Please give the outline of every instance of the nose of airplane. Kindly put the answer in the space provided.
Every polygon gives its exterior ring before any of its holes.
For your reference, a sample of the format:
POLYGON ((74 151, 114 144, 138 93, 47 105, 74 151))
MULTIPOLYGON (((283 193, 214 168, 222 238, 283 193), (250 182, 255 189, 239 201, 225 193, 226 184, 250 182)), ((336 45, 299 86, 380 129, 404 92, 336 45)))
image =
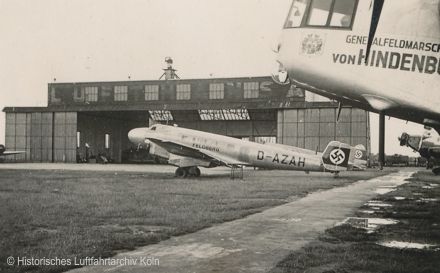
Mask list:
POLYGON ((137 145, 138 144, 142 143, 145 138, 144 133, 143 134, 144 130, 143 128, 137 128, 130 130, 128 134, 128 137, 131 142, 137 145))
POLYGON ((277 84, 282 85, 286 85, 290 84, 290 80, 286 69, 285 69, 283 64, 279 61, 277 59, 276 68, 275 65, 273 70, 272 77, 272 78, 277 84))

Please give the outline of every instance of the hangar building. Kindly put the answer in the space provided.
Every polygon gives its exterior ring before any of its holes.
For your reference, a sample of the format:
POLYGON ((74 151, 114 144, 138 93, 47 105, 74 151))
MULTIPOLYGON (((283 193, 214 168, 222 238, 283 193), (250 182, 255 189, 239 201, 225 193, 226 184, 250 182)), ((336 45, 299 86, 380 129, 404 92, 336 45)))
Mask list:
POLYGON ((352 145, 363 144, 370 153, 369 112, 349 107, 343 107, 339 121, 336 123, 337 103, 330 101, 317 101, 317 96, 293 86, 280 86, 274 83, 270 77, 182 79, 143 81, 48 83, 48 107, 5 107, 6 121, 5 146, 10 149, 27 151, 26 153, 5 158, 9 162, 76 162, 78 157, 84 156, 86 144, 91 154, 104 154, 115 162, 123 162, 124 152, 133 148, 126 135, 130 129, 160 122, 236 137, 245 138, 256 141, 276 142, 308 149, 322 151, 330 140, 338 140, 352 145))

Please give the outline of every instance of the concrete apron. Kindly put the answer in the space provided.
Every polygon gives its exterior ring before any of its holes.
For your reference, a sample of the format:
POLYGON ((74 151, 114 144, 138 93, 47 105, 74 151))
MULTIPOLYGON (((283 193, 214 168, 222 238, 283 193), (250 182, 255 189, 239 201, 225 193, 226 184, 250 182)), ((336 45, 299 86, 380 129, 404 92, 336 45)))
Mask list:
POLYGON ((229 272, 247 272, 251 273, 266 272, 292 251, 300 248, 317 237, 320 233, 348 217, 360 206, 377 195, 376 188, 386 186, 397 186, 403 184, 405 179, 409 178, 414 173, 403 171, 365 181, 359 181, 344 187, 340 187, 312 193, 301 199, 251 215, 245 218, 225 223, 190 234, 171 238, 157 244, 145 246, 134 251, 117 254, 113 259, 130 259, 137 261, 137 265, 104 266, 98 265, 84 267, 70 271, 75 273, 84 272, 229 272), (152 261, 145 261, 149 258, 159 259, 159 265, 146 265, 152 261))

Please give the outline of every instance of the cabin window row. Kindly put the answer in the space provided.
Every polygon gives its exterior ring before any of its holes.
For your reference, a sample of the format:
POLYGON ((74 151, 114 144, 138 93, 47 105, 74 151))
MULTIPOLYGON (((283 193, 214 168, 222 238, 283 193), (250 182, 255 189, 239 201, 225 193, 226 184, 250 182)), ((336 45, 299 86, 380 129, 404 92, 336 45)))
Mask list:
POLYGON ((352 26, 358 0, 294 0, 290 10, 285 24, 285 28, 308 27, 320 27, 350 29, 352 26))

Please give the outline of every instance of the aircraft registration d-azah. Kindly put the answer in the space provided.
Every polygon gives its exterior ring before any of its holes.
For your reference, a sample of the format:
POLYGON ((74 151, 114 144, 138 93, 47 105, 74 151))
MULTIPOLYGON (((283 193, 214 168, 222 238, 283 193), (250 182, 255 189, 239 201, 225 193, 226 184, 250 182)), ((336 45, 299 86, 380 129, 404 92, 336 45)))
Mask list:
POLYGON ((355 147, 336 141, 330 142, 323 153, 280 144, 262 144, 243 140, 231 137, 189 129, 165 125, 157 124, 147 128, 138 128, 130 130, 128 137, 131 142, 139 147, 149 145, 149 153, 167 159, 169 164, 179 167, 175 171, 176 177, 200 176, 200 167, 210 168, 220 166, 235 168, 246 166, 251 166, 269 169, 278 169, 304 171, 325 171, 335 173, 356 168, 361 169, 366 169, 366 151, 362 144, 355 147))
POLYGON ((280 71, 273 77, 279 84, 292 84, 349 105, 370 111, 419 123, 432 127, 440 133, 440 0, 294 0, 289 11, 276 52, 280 71))

